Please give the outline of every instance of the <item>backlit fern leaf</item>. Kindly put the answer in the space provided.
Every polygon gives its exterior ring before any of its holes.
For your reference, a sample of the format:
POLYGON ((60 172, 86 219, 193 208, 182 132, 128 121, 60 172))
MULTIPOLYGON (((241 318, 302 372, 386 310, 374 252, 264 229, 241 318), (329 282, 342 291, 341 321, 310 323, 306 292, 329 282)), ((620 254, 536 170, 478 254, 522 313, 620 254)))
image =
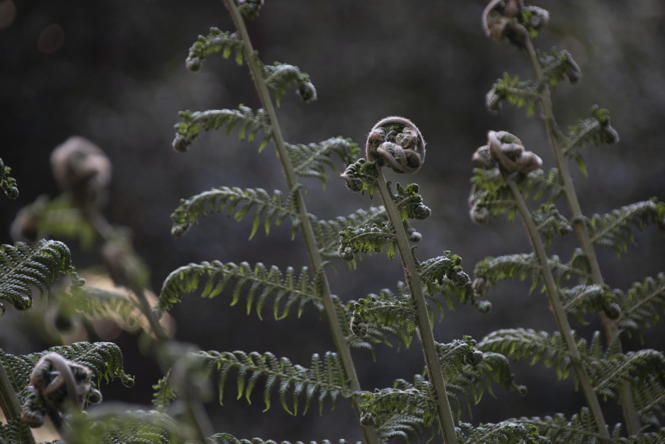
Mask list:
POLYGON ((245 304, 247 315, 254 310, 258 317, 262 318, 264 308, 270 298, 273 298, 273 314, 275 319, 282 319, 288 316, 293 306, 298 305, 298 317, 302 312, 305 306, 310 303, 320 310, 322 309, 321 292, 318 279, 312 278, 307 267, 303 267, 299 273, 291 266, 284 272, 275 266, 267 267, 259 262, 253 267, 247 262, 236 264, 232 262, 226 263, 214 261, 187 265, 174 270, 164 281, 160 296, 160 309, 168 310, 181 301, 184 295, 199 291, 202 298, 212 298, 222 293, 229 283, 234 282, 229 305, 233 306, 239 303, 242 295, 246 300, 245 304))
POLYGON ((58 276, 64 274, 74 273, 69 248, 62 242, 50 240, 41 240, 33 244, 19 243, 12 245, 0 245, 0 310, 3 310, 3 301, 12 305, 17 309, 22 310, 29 308, 32 303, 32 289, 37 288, 42 293, 46 292, 58 276))
POLYGON ((317 220, 313 225, 314 231, 321 254, 328 257, 335 257, 339 256, 340 241, 340 232, 356 226, 362 226, 374 223, 384 223, 388 220, 383 206, 360 209, 347 216, 340 216, 334 219, 328 220, 317 220))
POLYGON ((621 293, 617 299, 621 307, 621 315, 618 320, 618 324, 621 330, 632 333, 656 324, 661 319, 661 313, 665 307, 665 273, 659 273, 655 278, 649 277, 643 281, 634 283, 630 289, 625 294, 621 293))
POLYGON ((370 223, 362 226, 350 227, 340 232, 340 241, 339 252, 340 256, 354 266, 356 261, 356 255, 364 253, 379 253, 385 250, 388 257, 393 259, 396 255, 397 249, 395 235, 393 230, 389 223, 370 223))
POLYGON ((179 114, 181 121, 175 124, 176 135, 173 141, 173 148, 183 153, 202 131, 208 131, 220 129, 225 129, 229 134, 235 127, 239 126, 239 139, 252 141, 259 132, 263 133, 262 141, 259 147, 259 152, 266 146, 271 137, 271 131, 267 115, 263 109, 259 109, 255 112, 249 107, 241 105, 236 109, 229 109, 198 111, 181 111, 179 114))
MULTIPOLYGON (((345 444, 349 443, 345 439, 340 439, 336 441, 325 440, 315 441, 309 441, 305 442, 301 441, 282 441, 266 440, 259 438, 253 438, 249 439, 243 438, 239 438, 227 433, 220 433, 213 435, 209 438, 213 443, 220 444, 345 444)), ((356 444, 362 444, 359 440, 356 444)))
POLYGON ((234 54, 236 63, 240 65, 244 62, 243 52, 244 44, 240 38, 234 33, 225 32, 215 27, 211 27, 207 35, 200 35, 190 48, 186 61, 186 68, 192 71, 198 71, 204 59, 213 54, 220 53, 225 60, 234 54))
POLYGON ((264 412, 271 408, 271 400, 274 390, 278 390, 281 406, 290 414, 297 415, 304 396, 303 415, 307 412, 316 394, 320 412, 325 408, 326 400, 334 404, 338 396, 349 397, 351 393, 341 362, 335 353, 328 352, 323 356, 316 354, 312 356, 309 368, 294 364, 286 357, 279 358, 269 352, 263 353, 254 352, 248 353, 240 351, 228 352, 207 351, 195 354, 219 372, 219 402, 223 404, 223 398, 225 391, 225 383, 231 370, 236 370, 237 399, 245 398, 249 404, 256 384, 260 378, 265 378, 263 394, 264 412))
POLYGON ((225 212, 236 221, 241 221, 250 211, 254 210, 250 239, 255 235, 261 225, 264 231, 268 235, 272 225, 280 225, 286 217, 294 218, 298 216, 291 195, 285 198, 283 193, 275 189, 272 194, 261 188, 243 188, 223 186, 206 191, 186 199, 181 199, 180 204, 171 215, 172 223, 172 234, 177 236, 183 234, 202 217, 216 213, 225 212))
POLYGON ((538 434, 543 438, 545 442, 551 442, 577 444, 590 444, 603 442, 597 431, 597 426, 591 414, 587 408, 583 408, 579 414, 575 414, 569 418, 560 413, 553 416, 535 417, 528 418, 524 417, 512 421, 521 424, 533 426, 537 429, 538 434))
POLYGON ((282 98, 290 88, 295 87, 299 95, 304 102, 308 103, 316 100, 317 96, 316 88, 310 80, 309 74, 302 72, 297 66, 276 62, 272 65, 268 65, 262 66, 266 84, 273 92, 277 105, 279 106, 282 98))
POLYGON ((459 423, 460 433, 460 441, 465 444, 493 444, 516 443, 525 444, 546 443, 548 441, 539 436, 535 427, 528 424, 522 424, 511 420, 507 420, 494 424, 490 423, 486 423, 475 425, 463 422, 459 423))
POLYGON ((345 165, 350 163, 360 155, 359 146, 349 139, 340 137, 334 137, 317 143, 301 144, 287 144, 286 147, 293 164, 295 173, 304 177, 313 177, 318 179, 325 184, 328 177, 327 170, 337 171, 333 161, 336 156, 345 165))
POLYGON ((25 389, 30 383, 30 376, 35 365, 47 352, 56 352, 65 358, 74 361, 87 367, 92 370, 97 380, 108 382, 119 378, 126 385, 133 383, 133 378, 124 371, 123 357, 120 349, 116 344, 109 342, 98 342, 94 343, 78 342, 70 345, 51 347, 46 351, 24 355, 14 355, 0 350, 0 359, 7 373, 12 386, 22 399, 26 394, 25 389))
POLYGON ((653 198, 648 200, 631 204, 614 210, 606 214, 594 214, 589 221, 590 235, 593 243, 613 248, 617 254, 625 253, 630 245, 635 243, 633 228, 643 230, 652 225, 657 225, 665 231, 665 203, 653 198))
POLYGON ((11 168, 5 165, 0 157, 0 188, 6 197, 13 199, 18 198, 19 192, 15 178, 11 176, 11 168))

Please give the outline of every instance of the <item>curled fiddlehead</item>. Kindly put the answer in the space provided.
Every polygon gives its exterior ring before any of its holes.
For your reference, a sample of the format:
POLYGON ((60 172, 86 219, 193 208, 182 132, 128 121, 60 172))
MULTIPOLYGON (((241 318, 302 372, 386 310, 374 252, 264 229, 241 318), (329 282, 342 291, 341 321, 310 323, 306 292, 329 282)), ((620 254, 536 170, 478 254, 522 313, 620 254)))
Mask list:
POLYGON ((496 41, 500 41, 506 38, 513 44, 521 48, 524 47, 527 37, 535 37, 540 29, 547 25, 549 21, 549 12, 542 8, 534 6, 525 6, 523 0, 493 0, 488 3, 482 15, 482 24, 485 34, 496 41))
POLYGON ((369 133, 366 144, 366 154, 367 160, 376 162, 379 166, 388 165, 397 173, 413 173, 419 169, 425 161, 426 143, 418 127, 408 119, 402 117, 392 116, 383 119, 376 123, 369 133))
POLYGON ((472 161, 475 166, 485 169, 492 169, 499 166, 505 171, 510 172, 528 173, 538 169, 542 166, 542 161, 540 157, 534 153, 526 150, 521 140, 512 134, 504 131, 488 131, 488 144, 478 148, 472 157, 472 161))

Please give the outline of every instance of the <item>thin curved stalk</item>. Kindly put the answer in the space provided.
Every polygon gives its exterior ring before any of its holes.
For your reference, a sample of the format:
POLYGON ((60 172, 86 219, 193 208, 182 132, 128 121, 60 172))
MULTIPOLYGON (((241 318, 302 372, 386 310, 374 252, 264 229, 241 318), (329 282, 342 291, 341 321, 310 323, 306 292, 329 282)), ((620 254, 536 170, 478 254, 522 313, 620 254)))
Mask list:
MULTIPOLYGON (((564 194, 569 207, 575 232, 581 247, 590 264, 592 282, 602 287, 605 283, 593 244, 586 225, 564 150, 560 143, 549 87, 544 80, 543 72, 531 39, 526 38, 526 49, 532 68, 539 83, 545 85, 539 98, 542 119, 546 130, 548 140, 562 181, 564 194)), ((641 426, 635 405, 631 386, 628 382, 624 382, 621 389, 619 399, 629 435, 639 433, 641 426)), ((616 322, 608 318, 605 313, 599 312, 600 317, 607 344, 619 346, 617 351, 621 352, 622 346, 616 322)))
POLYGON ((558 288, 548 264, 548 260, 543 242, 522 194, 513 179, 509 176, 503 175, 514 197, 517 208, 526 230, 534 252, 540 264, 551 309, 558 328, 566 344, 574 370, 601 437, 606 441, 610 439, 603 413, 589 377, 581 362, 581 357, 576 343, 563 305, 561 301, 558 288))
MULTIPOLYGON (((360 385, 351 353, 350 347, 340 326, 327 275, 323 266, 323 261, 315 238, 313 229, 302 193, 297 187, 297 181, 295 172, 286 148, 285 143, 275 108, 263 75, 262 67, 256 56, 243 18, 234 0, 222 0, 225 6, 229 12, 236 29, 244 43, 244 53, 246 62, 249 69, 260 101, 269 118, 272 136, 289 190, 294 192, 294 204, 297 209, 299 223, 301 227, 310 263, 315 273, 320 279, 325 312, 333 341, 349 382, 350 389, 354 392, 360 391, 360 385)), ((379 444, 379 439, 373 427, 363 426, 363 435, 367 444, 379 444)), ((359 411, 356 401, 354 399, 354 407, 359 411)))
POLYGON ((451 409, 447 393, 446 384, 436 349, 432 328, 429 319, 428 311, 422 288, 423 288, 414 257, 398 210, 389 191, 381 168, 379 166, 377 179, 378 189, 389 219, 394 229, 405 277, 416 311, 416 319, 423 352, 426 362, 430 380, 435 390, 439 420, 444 433, 445 439, 448 444, 456 444, 458 441, 451 409))
MULTIPOLYGON (((18 399, 3 365, 0 360, 0 407, 4 413, 6 419, 8 423, 11 421, 20 422, 21 410, 18 399)), ((19 442, 18 444, 35 444, 35 441, 31 432, 28 426, 24 424, 20 431, 19 442)))

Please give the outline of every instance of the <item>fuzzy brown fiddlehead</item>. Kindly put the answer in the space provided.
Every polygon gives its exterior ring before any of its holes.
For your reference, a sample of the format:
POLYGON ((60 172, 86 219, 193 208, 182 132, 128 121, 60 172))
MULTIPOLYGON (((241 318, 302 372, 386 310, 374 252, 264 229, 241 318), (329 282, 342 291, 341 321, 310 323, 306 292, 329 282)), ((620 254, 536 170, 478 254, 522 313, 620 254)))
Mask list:
POLYGON ((472 158, 472 163, 477 167, 485 169, 490 169, 499 166, 504 170, 508 172, 517 172, 525 174, 538 169, 542 166, 542 161, 540 157, 534 153, 526 150, 521 140, 512 134, 505 131, 488 131, 488 143, 478 148, 472 158))
POLYGON ((542 8, 534 6, 525 6, 523 0, 491 0, 484 10, 482 17, 482 23, 483 29, 486 35, 496 41, 500 41, 506 38, 512 43, 520 48, 524 48, 527 39, 529 35, 534 36, 539 30, 547 25, 549 21, 549 12, 542 8))
POLYGON ((376 123, 368 135, 366 145, 366 154, 367 160, 376 162, 380 166, 386 165, 392 168, 397 173, 414 173, 421 167, 424 162, 426 150, 426 143, 418 127, 408 119, 402 117, 392 116, 383 119, 376 123))

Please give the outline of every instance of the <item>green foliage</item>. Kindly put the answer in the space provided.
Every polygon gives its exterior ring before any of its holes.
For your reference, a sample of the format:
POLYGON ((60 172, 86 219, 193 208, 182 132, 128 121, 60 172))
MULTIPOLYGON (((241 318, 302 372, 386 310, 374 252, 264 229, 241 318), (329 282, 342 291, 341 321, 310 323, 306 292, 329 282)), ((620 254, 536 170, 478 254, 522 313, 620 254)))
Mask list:
POLYGON ((236 369, 237 399, 245 398, 249 404, 256 384, 260 378, 265 378, 263 394, 264 412, 271 408, 271 396, 277 388, 281 406, 290 414, 297 415, 304 396, 304 406, 301 414, 306 414, 316 394, 320 412, 322 412, 328 400, 333 406, 338 396, 349 397, 351 393, 348 388, 348 383, 339 359, 335 353, 328 352, 322 357, 316 353, 312 356, 309 368, 294 364, 286 357, 279 358, 269 352, 263 353, 254 352, 246 353, 241 351, 229 352, 208 351, 210 352, 198 352, 197 356, 205 361, 219 372, 219 403, 223 403, 226 380, 231 370, 236 369))
POLYGON ((186 61, 186 68, 192 71, 198 71, 204 59, 213 54, 221 53, 222 57, 226 59, 235 54, 235 60, 238 65, 242 65, 244 61, 243 51, 244 49, 244 44, 237 34, 223 31, 215 27, 211 27, 207 35, 200 35, 190 48, 186 61))
POLYGON ((422 197, 420 194, 420 189, 418 184, 413 183, 403 187, 397 182, 395 192, 392 191, 390 184, 388 186, 397 207, 400 211, 400 216, 403 222, 409 219, 425 219, 430 216, 431 212, 430 208, 425 205, 422 197))
POLYGON ((629 245, 635 244, 633 229, 643 230, 652 225, 657 225, 665 231, 665 203, 653 198, 648 200, 634 203, 614 210, 606 214, 594 214, 588 222, 591 240, 596 244, 613 248, 618 255, 627 252, 629 245))
POLYGON ((539 232, 543 238, 545 246, 551 245, 555 237, 565 235, 571 233, 573 229, 566 217, 561 214, 553 203, 545 203, 536 211, 531 214, 539 232))
POLYGON ((489 423, 474 425, 462 422, 459 424, 461 441, 466 444, 494 444, 515 443, 526 444, 547 442, 542 437, 538 436, 536 428, 528 424, 524 424, 511 420, 507 420, 495 424, 489 423))
POLYGON ((258 16, 260 12, 261 7, 263 6, 264 0, 235 0, 238 5, 238 9, 245 20, 255 20, 258 16))
POLYGON ((576 83, 580 78, 582 74, 579 66, 574 60, 569 51, 554 48, 549 52, 538 52, 538 58, 541 64, 544 78, 550 87, 556 87, 562 81, 567 80, 571 83, 576 83))
POLYGON ((202 217, 215 213, 225 212, 237 222, 241 221, 254 209, 250 239, 254 236, 261 225, 267 235, 273 225, 279 226, 286 217, 294 218, 298 216, 291 194, 286 199, 281 191, 275 189, 272 194, 261 188, 248 188, 228 187, 224 186, 206 191, 186 199, 181 199, 180 204, 174 211, 171 216, 173 224, 172 229, 172 234, 178 236, 183 234, 202 217))
POLYGON ((591 108, 590 117, 582 119, 574 125, 570 127, 563 149, 567 155, 573 155, 573 149, 578 148, 608 144, 615 144, 619 142, 619 136, 616 130, 611 126, 610 119, 610 115, 608 110, 595 105, 591 108))
POLYGON ((591 414, 587 408, 583 408, 580 413, 574 415, 569 418, 559 412, 553 416, 535 417, 528 418, 524 417, 516 420, 518 423, 535 427, 542 438, 544 442, 559 442, 585 444, 598 443, 602 442, 601 438, 597 431, 597 427, 591 414))
POLYGON ((157 410, 164 411, 169 405, 177 397, 175 389, 170 381, 171 376, 171 372, 170 370, 152 386, 153 392, 152 404, 157 410))
MULTIPOLYGON (((301 441, 282 441, 266 440, 259 438, 244 439, 237 438, 230 434, 226 433, 220 433, 212 436, 210 438, 215 444, 347 444, 347 441, 343 439, 336 441, 325 440, 317 441, 309 441, 305 442, 301 441)), ((361 444, 360 441, 355 444, 361 444)))
POLYGON ((352 267, 355 267, 357 255, 364 253, 379 253, 385 251, 388 257, 392 259, 396 256, 397 250, 396 240, 394 231, 391 225, 387 222, 381 223, 371 223, 360 226, 350 227, 344 230, 339 233, 340 241, 339 250, 339 254, 342 258, 350 263, 352 267))
POLYGON ((619 328, 623 331, 631 333, 638 332, 656 324, 661 318, 660 314, 665 306, 665 273, 659 273, 655 278, 649 277, 643 281, 634 283, 628 291, 624 293, 620 292, 617 299, 621 307, 621 315, 618 321, 619 328))
POLYGON ((229 109, 198 111, 182 111, 178 114, 182 120, 175 125, 176 134, 172 144, 176 151, 185 152, 188 147, 199 135, 201 131, 208 131, 220 129, 225 129, 229 134, 234 128, 239 127, 239 139, 253 141, 259 132, 264 133, 259 148, 259 152, 266 146, 272 135, 267 115, 263 109, 259 109, 255 112, 247 106, 239 105, 238 109, 229 109))
POLYGON ((506 73, 496 81, 492 88, 486 95, 486 105, 489 110, 495 112, 499 110, 504 101, 519 108, 526 107, 528 116, 533 115, 536 103, 540 95, 540 86, 533 82, 520 80, 518 75, 513 76, 506 73))
POLYGON ((367 209, 360 209, 347 216, 339 216, 334 219, 328 220, 317 220, 313 225, 314 230, 321 255, 329 257, 335 257, 339 256, 340 248, 340 232, 355 227, 383 223, 387 222, 387 217, 383 206, 371 207, 367 209))
POLYGON ((18 198, 19 192, 15 178, 11 176, 11 168, 5 165, 0 157, 0 188, 6 197, 13 199, 18 198))
POLYGON ((368 161, 364 158, 360 158, 347 166, 345 170, 340 176, 344 179, 348 188, 355 192, 366 193, 372 197, 377 185, 376 181, 378 176, 378 172, 376 164, 368 161))
POLYGON ((264 310, 269 298, 273 298, 273 315, 275 319, 282 319, 288 316, 293 306, 298 303, 298 317, 302 314, 305 306, 309 303, 322 310, 320 282, 317 278, 312 278, 307 267, 303 267, 299 273, 291 266, 284 273, 276 266, 267 267, 259 262, 253 267, 247 262, 236 264, 232 262, 224 263, 218 261, 206 262, 198 264, 192 263, 174 270, 164 281, 160 296, 160 309, 169 310, 187 294, 200 291, 201 297, 212 298, 222 293, 230 282, 234 282, 230 304, 234 306, 240 302, 241 294, 246 300, 245 305, 247 314, 251 313, 253 308, 258 317, 262 319, 264 310))
POLYGON ((593 284, 589 285, 581 284, 571 288, 560 288, 560 296, 566 312, 573 314, 577 317, 580 322, 584 322, 581 316, 588 313, 597 313, 603 311, 612 319, 616 319, 619 314, 619 307, 616 303, 616 295, 604 287, 593 284))
POLYGON ((62 242, 49 240, 41 240, 31 245, 20 242, 15 245, 0 245, 0 310, 4 310, 3 302, 9 303, 19 310, 24 310, 30 307, 32 303, 32 287, 37 288, 42 293, 46 292, 58 276, 75 273, 71 261, 70 252, 67 246, 62 242))
POLYGON ((277 104, 279 106, 283 97, 288 89, 295 87, 299 95, 304 102, 309 103, 315 101, 317 97, 316 88, 310 80, 309 75, 303 72, 296 66, 278 62, 276 62, 272 65, 268 65, 262 66, 266 84, 273 93, 277 104))
POLYGON ((454 301, 461 303, 471 303, 481 311, 485 312, 489 310, 492 305, 486 301, 477 300, 475 292, 472 287, 470 278, 461 265, 462 258, 458 255, 454 254, 449 251, 444 251, 442 255, 425 260, 419 264, 419 272, 421 280, 428 290, 429 301, 434 301, 441 316, 444 314, 443 305, 434 296, 438 294, 443 295, 449 308, 453 306, 454 301))
POLYGON ((360 149, 351 139, 340 137, 333 137, 317 143, 301 144, 287 144, 286 147, 293 164, 294 172, 300 176, 305 177, 313 177, 318 179, 324 184, 326 183, 328 176, 327 170, 337 171, 333 160, 336 157, 346 165, 351 162, 360 155, 360 149))

